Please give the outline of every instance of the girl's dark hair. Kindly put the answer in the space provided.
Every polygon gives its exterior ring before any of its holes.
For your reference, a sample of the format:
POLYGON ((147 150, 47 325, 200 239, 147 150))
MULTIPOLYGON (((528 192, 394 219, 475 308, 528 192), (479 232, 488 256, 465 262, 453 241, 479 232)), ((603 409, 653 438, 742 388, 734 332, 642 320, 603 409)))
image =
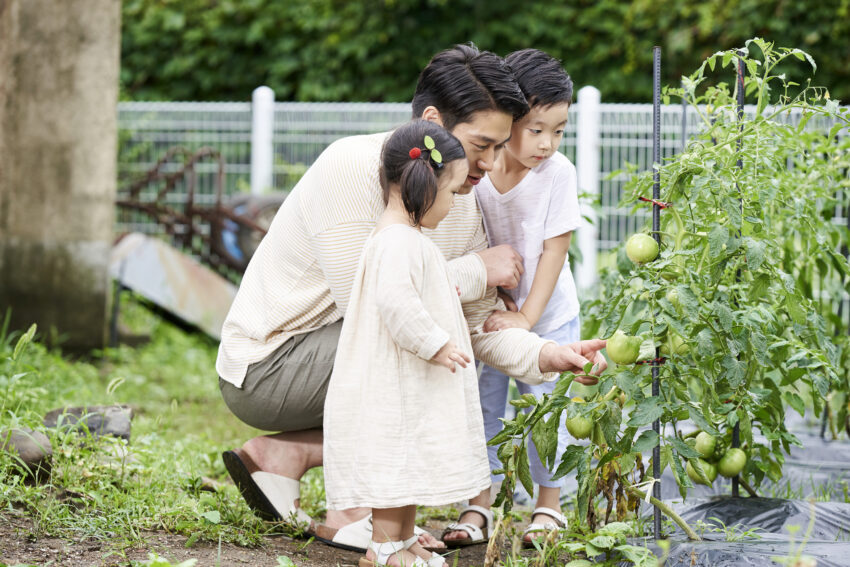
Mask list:
POLYGON ((419 225, 423 216, 432 206, 436 197, 439 177, 446 171, 446 167, 450 162, 465 158, 465 153, 460 141, 445 129, 437 124, 426 120, 416 119, 402 126, 393 132, 384 144, 381 156, 381 173, 380 178, 385 204, 388 200, 390 184, 400 184, 403 204, 414 224, 419 225), (441 154, 443 167, 439 167, 431 160, 430 151, 425 147, 424 136, 429 136, 433 139, 435 148, 441 154), (410 153, 413 148, 418 148, 421 155, 417 158, 411 158, 410 153))
POLYGON ((565 71, 560 61, 539 50, 530 48, 512 52, 504 59, 513 71, 515 78, 531 107, 538 106, 545 107, 566 102, 571 104, 573 93, 573 84, 571 78, 565 71))
POLYGON ((456 46, 435 55, 420 74, 412 104, 414 118, 419 118, 427 106, 434 106, 440 113, 444 127, 451 131, 458 123, 470 122, 474 113, 481 111, 495 110, 507 113, 515 120, 525 115, 529 108, 525 98, 504 59, 488 51, 479 51, 473 44, 456 46))

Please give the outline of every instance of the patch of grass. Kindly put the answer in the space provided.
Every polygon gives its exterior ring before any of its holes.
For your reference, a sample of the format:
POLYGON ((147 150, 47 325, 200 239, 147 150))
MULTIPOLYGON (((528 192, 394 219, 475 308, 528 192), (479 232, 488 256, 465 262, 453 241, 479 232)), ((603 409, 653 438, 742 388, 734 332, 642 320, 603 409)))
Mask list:
MULTIPOLYGON (((247 507, 235 487, 228 483, 215 492, 204 490, 207 477, 221 482, 228 478, 219 454, 260 433, 238 421, 227 409, 219 393, 215 368, 216 344, 200 335, 187 333, 153 316, 137 303, 122 306, 122 317, 127 318, 134 332, 149 332, 151 341, 137 348, 124 346, 99 352, 90 360, 70 360, 29 336, 0 332, 0 430, 28 427, 46 433, 53 447, 53 470, 46 484, 32 485, 23 481, 19 462, 8 453, 0 452, 0 514, 14 508, 24 510, 34 523, 34 535, 109 541, 116 550, 143 542, 146 530, 161 530, 188 536, 187 546, 199 540, 228 542, 246 545, 259 543, 262 536, 281 527, 258 520, 247 507), (41 422, 46 411, 66 406, 119 404, 128 404, 134 411, 131 441, 82 435, 68 428, 46 429, 41 422)), ((314 471, 304 482, 303 503, 310 513, 324 512, 321 471, 314 471)))

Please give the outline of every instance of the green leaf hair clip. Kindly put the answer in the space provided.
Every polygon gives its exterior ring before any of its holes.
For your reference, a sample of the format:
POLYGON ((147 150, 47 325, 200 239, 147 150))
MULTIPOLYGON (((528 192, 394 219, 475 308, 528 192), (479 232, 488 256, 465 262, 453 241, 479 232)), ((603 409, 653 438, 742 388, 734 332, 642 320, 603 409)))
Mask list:
POLYGON ((430 160, 435 168, 439 170, 443 166, 441 153, 436 149, 434 140, 429 136, 427 134, 424 138, 424 144, 426 149, 429 150, 430 160))

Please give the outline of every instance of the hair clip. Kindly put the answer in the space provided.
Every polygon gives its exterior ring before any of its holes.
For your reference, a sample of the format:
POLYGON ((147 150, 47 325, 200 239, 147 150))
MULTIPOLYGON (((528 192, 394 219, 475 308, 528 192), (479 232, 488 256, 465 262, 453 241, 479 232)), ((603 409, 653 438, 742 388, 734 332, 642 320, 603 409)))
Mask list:
POLYGON ((439 169, 443 167, 442 157, 440 152, 436 149, 435 144, 433 140, 430 136, 426 135, 424 138, 424 144, 427 150, 429 150, 430 161, 432 165, 435 169, 439 169))
POLYGON ((421 156, 421 152, 420 148, 416 147, 414 147, 409 150, 408 154, 411 159, 416 159, 420 157, 421 156))

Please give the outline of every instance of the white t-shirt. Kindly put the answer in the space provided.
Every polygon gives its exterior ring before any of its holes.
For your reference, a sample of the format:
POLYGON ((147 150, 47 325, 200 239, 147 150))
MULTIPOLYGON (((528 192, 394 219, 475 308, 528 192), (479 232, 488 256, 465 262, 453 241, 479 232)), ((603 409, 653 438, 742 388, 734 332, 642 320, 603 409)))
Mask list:
MULTIPOLYGON (((504 194, 499 193, 487 175, 475 188, 475 194, 483 216, 485 230, 490 246, 509 244, 522 256, 525 271, 517 288, 508 291, 520 309, 528 297, 545 240, 576 230, 580 224, 581 217, 577 193, 576 167, 562 154, 557 152, 540 165, 530 170, 517 185, 504 194)), ((556 330, 579 315, 579 304, 575 284, 567 258, 549 301, 539 320, 531 330, 540 335, 556 330)))

